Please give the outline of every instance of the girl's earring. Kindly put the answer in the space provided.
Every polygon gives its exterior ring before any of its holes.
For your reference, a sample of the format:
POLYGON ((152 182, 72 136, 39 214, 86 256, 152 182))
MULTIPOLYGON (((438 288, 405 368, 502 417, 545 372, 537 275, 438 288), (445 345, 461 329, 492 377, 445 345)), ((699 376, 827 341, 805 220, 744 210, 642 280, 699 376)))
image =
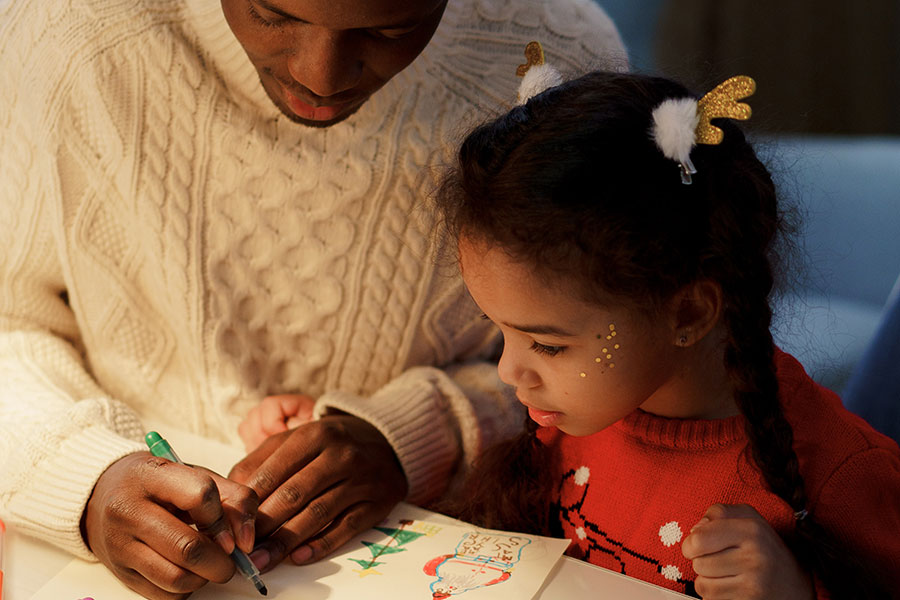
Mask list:
POLYGON ((686 333, 682 333, 679 338, 678 343, 678 345, 683 347, 687 345, 688 339, 688 337, 686 333))

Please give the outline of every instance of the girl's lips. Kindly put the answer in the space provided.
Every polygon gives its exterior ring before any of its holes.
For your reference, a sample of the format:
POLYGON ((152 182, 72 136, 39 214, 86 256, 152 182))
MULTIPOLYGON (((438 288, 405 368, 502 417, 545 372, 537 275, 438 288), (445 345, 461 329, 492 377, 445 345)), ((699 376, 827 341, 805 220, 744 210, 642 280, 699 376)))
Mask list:
POLYGON ((542 427, 549 427, 554 426, 559 422, 562 417, 562 413, 555 411, 545 411, 528 406, 528 411, 530 418, 542 427))
POLYGON ((285 99, 289 107, 299 118, 314 121, 329 121, 335 119, 341 112, 346 105, 342 104, 331 106, 313 106, 306 103, 295 96, 287 89, 283 88, 285 99))

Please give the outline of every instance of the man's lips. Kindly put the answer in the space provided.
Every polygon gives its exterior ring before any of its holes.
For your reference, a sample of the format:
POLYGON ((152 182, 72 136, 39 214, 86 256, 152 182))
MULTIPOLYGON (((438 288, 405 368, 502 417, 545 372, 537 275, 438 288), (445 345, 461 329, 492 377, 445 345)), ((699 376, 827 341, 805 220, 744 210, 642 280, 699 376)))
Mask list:
MULTIPOLYGON (((332 102, 329 104, 323 104, 319 102, 312 102, 302 99, 290 91, 283 85, 281 85, 286 103, 292 112, 302 119, 316 121, 329 121, 335 119, 349 107, 354 103, 351 101, 346 101, 332 102)), ((326 98, 325 102, 329 102, 326 98)))
POLYGON ((306 120, 323 121, 328 121, 337 117, 345 105, 340 104, 325 106, 309 104, 296 96, 283 87, 285 100, 289 108, 299 117, 306 120))

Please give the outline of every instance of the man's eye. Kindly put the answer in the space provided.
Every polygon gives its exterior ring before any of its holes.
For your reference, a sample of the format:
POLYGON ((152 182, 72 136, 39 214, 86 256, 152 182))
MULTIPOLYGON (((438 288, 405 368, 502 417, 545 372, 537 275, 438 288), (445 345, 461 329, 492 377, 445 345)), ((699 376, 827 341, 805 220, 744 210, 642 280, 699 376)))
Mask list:
POLYGON ((280 23, 269 19, 261 14, 252 4, 248 4, 248 12, 252 19, 259 24, 265 27, 278 27, 280 23))
POLYGON ((407 28, 385 29, 373 29, 369 30, 370 34, 376 37, 391 40, 399 40, 409 35, 415 31, 417 27, 405 27, 407 28))
POLYGON ((555 356, 566 349, 564 346, 553 346, 537 343, 539 342, 534 341, 531 346, 531 350, 539 354, 544 354, 550 356, 555 356))

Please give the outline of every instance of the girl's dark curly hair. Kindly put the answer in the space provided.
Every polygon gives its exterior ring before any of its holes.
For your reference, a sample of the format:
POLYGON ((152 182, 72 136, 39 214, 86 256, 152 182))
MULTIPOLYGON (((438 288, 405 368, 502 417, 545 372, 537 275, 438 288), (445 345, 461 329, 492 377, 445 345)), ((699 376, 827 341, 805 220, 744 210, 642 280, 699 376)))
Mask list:
MULTIPOLYGON (((450 234, 500 247, 550 281, 562 279, 577 283, 586 300, 623 297, 640 309, 658 312, 681 287, 702 279, 718 282, 723 292, 724 364, 732 382, 737 404, 746 421, 748 450, 770 489, 796 511, 807 509, 807 497, 793 445, 792 429, 781 410, 774 364, 774 345, 770 330, 774 243, 783 223, 773 181, 740 130, 728 120, 714 122, 726 132, 720 146, 696 146, 690 155, 698 171, 691 185, 681 185, 678 164, 664 156, 651 138, 652 110, 665 99, 691 96, 690 92, 671 80, 631 74, 595 72, 548 90, 472 132, 460 147, 457 166, 446 175, 435 199, 450 234)), ((546 451, 530 428, 522 437, 485 453, 475 466, 462 502, 452 508, 459 517, 491 527, 546 532, 550 483, 539 478, 546 451)), ((799 560, 819 577, 836 598, 879 597, 872 577, 851 573, 848 557, 810 515, 797 522, 795 539, 788 540, 799 560)))

